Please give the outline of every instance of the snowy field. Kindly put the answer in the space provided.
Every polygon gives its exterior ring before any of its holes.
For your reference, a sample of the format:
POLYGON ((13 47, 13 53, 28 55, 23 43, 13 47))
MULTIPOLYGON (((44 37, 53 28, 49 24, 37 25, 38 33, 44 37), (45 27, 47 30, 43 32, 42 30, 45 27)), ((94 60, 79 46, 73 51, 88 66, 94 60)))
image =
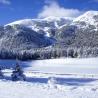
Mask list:
POLYGON ((40 60, 24 62, 20 62, 21 66, 22 66, 26 76, 26 81, 17 81, 15 82, 11 81, 11 77, 10 77, 12 70, 12 66, 13 68, 16 62, 17 61, 11 60, 0 60, 0 65, 3 65, 6 69, 3 70, 5 77, 4 79, 0 79, 0 98, 98 98, 98 58, 80 59, 73 59, 69 58, 65 59, 66 58, 62 58, 60 59, 44 60, 40 60))

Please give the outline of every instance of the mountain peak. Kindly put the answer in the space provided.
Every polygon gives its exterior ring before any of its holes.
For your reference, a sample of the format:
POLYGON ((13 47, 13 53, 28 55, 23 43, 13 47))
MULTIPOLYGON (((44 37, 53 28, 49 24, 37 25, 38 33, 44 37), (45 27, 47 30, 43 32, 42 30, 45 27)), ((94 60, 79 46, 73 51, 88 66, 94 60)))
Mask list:
POLYGON ((74 23, 79 25, 79 27, 82 23, 83 25, 81 26, 85 27, 91 25, 95 26, 95 28, 98 28, 98 11, 88 11, 86 12, 82 15, 78 17, 73 21, 74 23), (84 25, 85 22, 86 25, 84 25))
MULTIPOLYGON (((88 11, 86 12, 82 15, 81 15, 74 20, 75 21, 81 20, 81 21, 85 19, 87 19, 87 20, 92 18, 93 20, 95 15, 96 16, 97 15, 98 17, 98 11, 88 11)), ((91 21, 91 20, 90 19, 90 21, 91 21)))
POLYGON ((92 11, 88 11, 84 14, 87 15, 98 15, 98 11, 90 10, 92 11))

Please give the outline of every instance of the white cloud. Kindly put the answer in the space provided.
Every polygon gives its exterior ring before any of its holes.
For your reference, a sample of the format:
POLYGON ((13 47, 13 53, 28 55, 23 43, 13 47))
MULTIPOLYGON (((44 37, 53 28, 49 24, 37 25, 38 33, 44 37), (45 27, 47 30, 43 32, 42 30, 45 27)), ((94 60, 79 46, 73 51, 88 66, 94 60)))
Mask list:
POLYGON ((67 9, 63 7, 62 7, 56 2, 50 2, 45 5, 44 6, 42 10, 38 15, 38 18, 42 18, 50 16, 63 17, 75 17, 79 16, 82 12, 77 9, 67 9))
POLYGON ((9 5, 11 2, 8 0, 0 0, 0 3, 9 5))

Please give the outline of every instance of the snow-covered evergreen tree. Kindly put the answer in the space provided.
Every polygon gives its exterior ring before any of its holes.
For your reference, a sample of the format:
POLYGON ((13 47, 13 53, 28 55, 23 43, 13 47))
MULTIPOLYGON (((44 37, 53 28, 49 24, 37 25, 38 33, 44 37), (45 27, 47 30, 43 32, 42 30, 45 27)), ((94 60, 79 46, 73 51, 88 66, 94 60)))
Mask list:
POLYGON ((26 81, 24 80, 26 80, 26 76, 25 76, 21 67, 18 63, 15 65, 14 71, 13 71, 11 76, 13 81, 22 80, 26 81))

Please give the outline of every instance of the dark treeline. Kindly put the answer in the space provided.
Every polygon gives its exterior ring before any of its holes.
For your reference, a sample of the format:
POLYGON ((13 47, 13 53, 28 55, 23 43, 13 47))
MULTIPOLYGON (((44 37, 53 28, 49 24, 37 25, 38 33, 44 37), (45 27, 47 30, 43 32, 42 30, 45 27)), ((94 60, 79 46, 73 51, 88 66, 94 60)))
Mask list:
POLYGON ((89 47, 83 47, 79 48, 73 47, 69 47, 71 48, 43 48, 28 50, 20 50, 22 51, 18 50, 13 50, 1 49, 0 52, 0 59, 13 59, 26 60, 30 60, 45 59, 50 59, 63 57, 76 58, 83 58, 94 57, 98 57, 98 48, 96 47, 93 48, 89 47))

